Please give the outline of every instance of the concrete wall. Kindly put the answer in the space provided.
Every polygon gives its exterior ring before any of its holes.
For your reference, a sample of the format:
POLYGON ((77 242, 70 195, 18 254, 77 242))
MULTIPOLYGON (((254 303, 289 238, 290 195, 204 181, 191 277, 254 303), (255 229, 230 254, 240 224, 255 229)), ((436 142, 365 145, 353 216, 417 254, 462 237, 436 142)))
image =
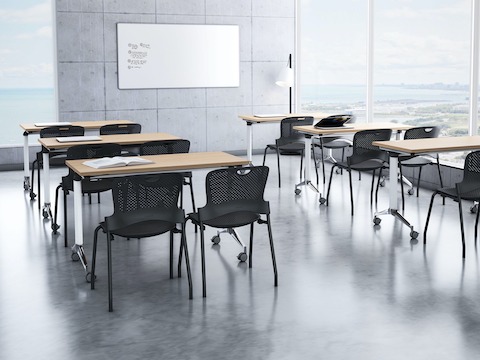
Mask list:
MULTIPOLYGON (((294 51, 294 0, 257 1, 251 0, 102 0, 57 0, 57 27, 59 98, 60 121, 98 119, 128 119, 141 123, 145 132, 164 131, 189 139, 192 144, 192 151, 227 150, 245 151, 246 147, 246 127, 237 115, 261 112, 288 112, 288 91, 275 85, 275 77, 288 60, 288 55, 294 51), (186 24, 234 24, 240 26, 240 86, 236 88, 208 88, 141 90, 119 90, 117 84, 117 71, 116 26, 118 22, 186 24)), ((268 126, 255 128, 255 147, 262 148, 266 142, 273 140, 277 134, 277 127, 268 126)))

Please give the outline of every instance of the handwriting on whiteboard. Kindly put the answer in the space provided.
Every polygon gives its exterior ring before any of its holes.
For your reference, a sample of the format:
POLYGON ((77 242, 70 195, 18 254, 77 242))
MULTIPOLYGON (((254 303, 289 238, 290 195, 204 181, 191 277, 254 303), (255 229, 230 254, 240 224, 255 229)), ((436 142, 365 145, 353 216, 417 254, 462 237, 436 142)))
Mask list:
POLYGON ((148 52, 150 49, 150 44, 144 43, 128 43, 128 55, 127 57, 128 69, 141 69, 147 62, 148 56, 148 52))

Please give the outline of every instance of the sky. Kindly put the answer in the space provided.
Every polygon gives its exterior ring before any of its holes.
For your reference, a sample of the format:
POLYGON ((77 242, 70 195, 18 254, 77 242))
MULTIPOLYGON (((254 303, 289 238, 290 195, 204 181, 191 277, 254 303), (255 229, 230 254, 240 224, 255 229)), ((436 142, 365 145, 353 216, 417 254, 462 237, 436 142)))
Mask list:
MULTIPOLYGON (((374 82, 388 84, 411 83, 468 83, 469 77, 470 45, 471 0, 375 0, 374 5, 374 68, 374 82)), ((367 4, 367 0, 339 0, 333 1, 299 0, 301 16, 302 82, 316 84, 359 84, 366 82, 367 4)))
POLYGON ((52 20, 51 0, 1 0, 0 5, 0 88, 51 88, 53 84, 53 67, 52 20))
MULTIPOLYGON (((376 0, 374 4, 375 28, 374 82, 387 84, 410 83, 468 83, 470 48, 470 14, 471 0, 376 0)), ((333 1, 299 0, 302 28, 301 52, 302 60, 302 82, 306 84, 363 84, 366 78, 367 0, 337 0, 333 1)), ((51 0, 1 0, 0 5, 0 88, 52 87, 53 71, 52 28, 51 23, 51 0)))

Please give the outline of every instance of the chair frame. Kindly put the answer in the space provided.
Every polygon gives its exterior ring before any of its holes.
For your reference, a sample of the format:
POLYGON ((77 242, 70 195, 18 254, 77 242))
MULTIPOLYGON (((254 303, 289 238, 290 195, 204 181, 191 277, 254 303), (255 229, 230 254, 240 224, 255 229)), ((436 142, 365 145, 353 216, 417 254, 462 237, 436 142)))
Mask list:
POLYGON ((186 260, 189 294, 189 299, 193 299, 192 280, 186 237, 185 224, 186 220, 184 211, 179 205, 179 197, 182 190, 183 180, 182 173, 162 173, 151 175, 137 175, 114 179, 112 187, 112 193, 114 201, 114 213, 98 225, 94 232, 94 240, 91 271, 90 275, 91 289, 95 289, 96 274, 95 276, 98 234, 101 229, 106 234, 107 244, 108 294, 109 312, 113 312, 113 280, 111 244, 114 236, 131 237, 152 237, 169 232, 170 256, 170 278, 173 278, 173 246, 174 234, 178 224, 181 224, 181 248, 186 260), (162 193, 160 204, 151 198, 157 196, 162 193), (132 204, 133 199, 137 200, 132 204))
POLYGON ((388 166, 389 157, 387 153, 371 143, 375 141, 389 140, 393 131, 390 129, 373 129, 360 131, 354 134, 353 145, 353 154, 347 158, 347 162, 337 162, 332 166, 330 176, 327 193, 326 204, 329 205, 329 198, 333 176, 335 168, 343 169, 349 172, 349 182, 351 209, 351 215, 354 216, 354 208, 352 176, 352 170, 360 171, 372 171, 372 179, 370 195, 370 203, 373 203, 373 191, 376 171, 379 170, 378 178, 375 195, 375 203, 378 199, 378 192, 380 181, 382 174, 382 170, 388 166))
POLYGON ((293 126, 308 125, 312 125, 314 120, 313 116, 298 116, 296 117, 288 117, 281 120, 280 127, 280 137, 275 140, 275 144, 269 144, 265 146, 262 166, 265 166, 266 155, 268 150, 272 150, 276 152, 277 158, 278 180, 278 186, 281 187, 280 157, 281 151, 300 153, 301 157, 300 162, 300 179, 302 179, 303 161, 305 148, 304 135, 293 129, 293 126))
MULTIPOLYGON (((205 183, 206 187, 207 201, 205 206, 197 209, 196 213, 189 214, 188 218, 195 224, 199 225, 200 230, 201 248, 202 288, 203 297, 206 297, 205 237, 204 232, 206 226, 217 228, 226 228, 230 234, 234 233, 234 228, 250 225, 249 268, 252 268, 254 223, 267 224, 274 276, 274 287, 278 286, 278 276, 271 225, 269 202, 264 200, 263 195, 269 171, 267 166, 253 166, 246 168, 230 168, 211 171, 207 174, 205 183), (265 219, 260 218, 263 214, 265 219)), ((217 245, 216 239, 218 235, 211 239, 217 245)), ((245 258, 239 260, 245 262, 245 258)))

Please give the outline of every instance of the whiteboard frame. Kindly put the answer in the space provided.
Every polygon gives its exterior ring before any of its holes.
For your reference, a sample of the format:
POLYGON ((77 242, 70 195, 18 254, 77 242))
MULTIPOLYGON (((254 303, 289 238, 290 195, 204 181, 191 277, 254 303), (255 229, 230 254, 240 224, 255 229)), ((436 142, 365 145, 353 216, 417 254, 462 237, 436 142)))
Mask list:
POLYGON ((240 75, 239 64, 239 25, 171 24, 137 23, 117 23, 117 76, 119 89, 199 88, 214 87, 238 87, 240 75))

